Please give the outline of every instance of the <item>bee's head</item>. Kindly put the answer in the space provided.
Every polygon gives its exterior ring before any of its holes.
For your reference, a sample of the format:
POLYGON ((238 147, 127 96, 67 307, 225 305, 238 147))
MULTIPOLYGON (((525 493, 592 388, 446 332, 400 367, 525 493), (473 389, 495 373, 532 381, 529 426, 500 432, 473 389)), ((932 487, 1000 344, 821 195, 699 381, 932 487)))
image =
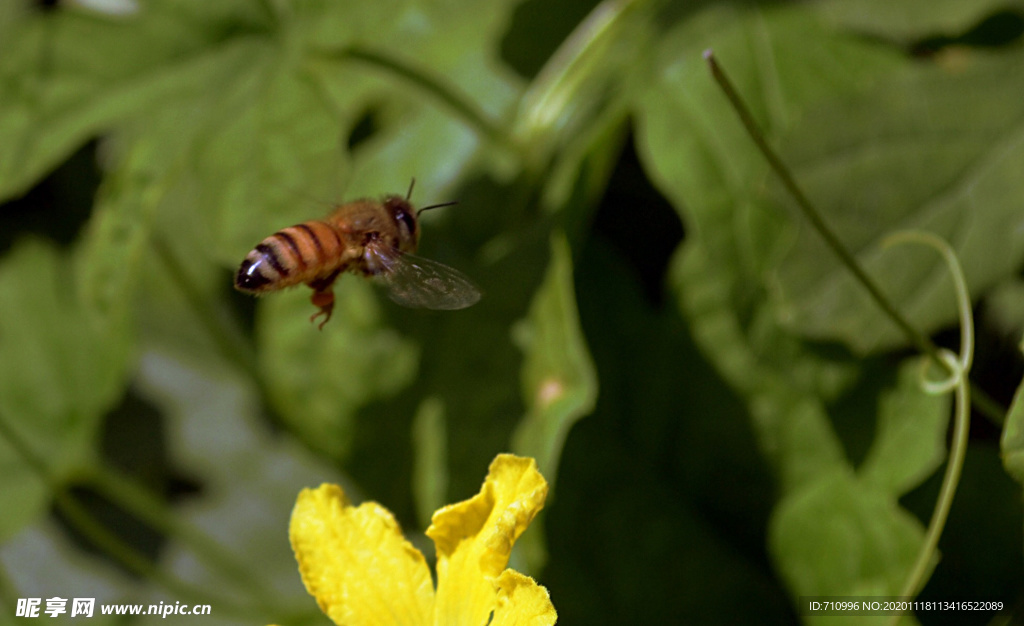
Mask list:
POLYGON ((403 252, 415 252, 419 236, 419 229, 417 216, 415 211, 407 199, 397 196, 388 196, 384 201, 384 206, 397 227, 399 248, 403 252))
POLYGON ((397 196, 388 196, 383 203, 397 226, 399 234, 399 248, 404 252, 414 252, 418 242, 419 234, 418 217, 423 211, 458 204, 454 202, 449 202, 427 206, 415 211, 410 202, 411 196, 416 179, 412 179, 409 189, 405 198, 397 196))

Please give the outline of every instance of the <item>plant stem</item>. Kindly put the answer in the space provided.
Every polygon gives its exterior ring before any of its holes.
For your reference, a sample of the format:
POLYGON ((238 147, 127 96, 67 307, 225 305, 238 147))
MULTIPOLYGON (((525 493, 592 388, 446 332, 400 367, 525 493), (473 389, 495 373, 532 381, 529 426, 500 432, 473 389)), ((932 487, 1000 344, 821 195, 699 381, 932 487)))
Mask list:
POLYGON ((252 606, 231 601, 222 596, 211 595, 205 590, 187 584, 160 569, 145 557, 123 541, 97 520, 68 492, 62 489, 54 493, 54 503, 74 527, 91 543, 133 572, 156 583, 171 592, 177 597, 190 604, 206 604, 217 607, 217 613, 250 619, 256 616, 256 612, 252 606))
POLYGON ((268 613, 272 610, 266 599, 272 597, 271 592, 255 574, 253 570, 238 561, 220 545, 194 527, 180 520, 166 504, 131 478, 113 469, 101 466, 90 472, 86 478, 85 483, 107 499, 117 504, 160 532, 189 546, 196 555, 212 569, 244 586, 249 596, 261 611, 268 613))
MULTIPOLYGON (((937 545, 949 513, 962 470, 965 458, 969 436, 970 410, 970 392, 966 377, 968 372, 963 372, 956 387, 956 409, 952 439, 952 445, 939 496, 936 503, 923 544, 911 573, 908 577, 900 595, 904 597, 913 597, 919 592, 925 580, 928 569, 935 555, 937 545)), ((947 366, 951 365, 944 360, 947 366)))
POLYGON ((936 555, 938 541, 946 523, 964 463, 969 436, 970 410, 970 391, 968 383, 968 374, 973 361, 974 326, 966 280, 961 267, 951 246, 940 238, 930 233, 911 231, 894 233, 883 241, 883 245, 902 242, 919 243, 933 247, 941 254, 947 265, 952 277, 957 300, 961 334, 961 353, 959 358, 948 350, 940 350, 940 356, 949 369, 954 372, 950 380, 934 383, 924 380, 923 387, 931 393, 945 393, 952 389, 956 391, 956 407, 951 449, 939 496, 923 543, 915 563, 904 585, 901 596, 912 597, 920 591, 928 577, 928 570, 936 555))
POLYGON ((511 147, 511 141, 503 129, 487 117, 481 109, 467 96, 459 92, 448 83, 431 75, 421 67, 416 67, 397 58, 383 54, 373 50, 357 46, 336 53, 320 52, 317 57, 333 61, 342 60, 357 60, 381 68, 412 83, 433 95, 449 107, 488 140, 503 147, 511 147))
POLYGON ((52 496, 55 508, 64 514, 69 523, 91 543, 132 572, 153 582, 170 591, 183 600, 195 604, 216 604, 218 612, 248 619, 254 617, 254 609, 250 606, 236 603, 219 596, 212 596, 204 590, 191 586, 162 571, 136 550, 122 540, 94 517, 68 490, 53 474, 43 457, 36 453, 28 442, 14 429, 5 416, 0 415, 0 435, 40 480, 46 485, 52 496))

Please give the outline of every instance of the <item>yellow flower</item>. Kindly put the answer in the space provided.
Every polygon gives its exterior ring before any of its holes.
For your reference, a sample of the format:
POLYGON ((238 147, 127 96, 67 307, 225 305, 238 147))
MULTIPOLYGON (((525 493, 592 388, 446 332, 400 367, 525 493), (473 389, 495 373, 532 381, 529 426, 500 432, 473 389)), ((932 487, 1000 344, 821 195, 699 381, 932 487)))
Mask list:
POLYGON ((557 617, 546 589, 529 577, 505 567, 513 545, 542 507, 549 488, 533 460, 503 453, 495 458, 480 492, 468 500, 437 510, 426 533, 435 542, 437 557, 437 587, 436 592, 424 556, 406 540, 390 511, 371 501, 353 508, 340 487, 328 484, 300 492, 291 520, 290 537, 305 587, 335 624, 347 626, 408 625, 469 626, 552 625, 557 617))

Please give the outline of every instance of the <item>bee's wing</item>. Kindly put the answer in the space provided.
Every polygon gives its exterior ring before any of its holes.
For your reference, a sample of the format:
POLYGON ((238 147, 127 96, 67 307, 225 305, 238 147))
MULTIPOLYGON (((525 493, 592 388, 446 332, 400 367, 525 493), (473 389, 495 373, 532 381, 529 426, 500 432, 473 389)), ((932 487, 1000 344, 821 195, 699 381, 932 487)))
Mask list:
POLYGON ((476 303, 481 297, 481 292, 471 280, 456 269, 431 260, 391 250, 374 249, 369 251, 375 258, 375 262, 384 270, 373 276, 377 281, 383 284, 386 292, 393 301, 403 306, 414 308, 423 308, 439 310, 454 310, 468 307, 476 303))

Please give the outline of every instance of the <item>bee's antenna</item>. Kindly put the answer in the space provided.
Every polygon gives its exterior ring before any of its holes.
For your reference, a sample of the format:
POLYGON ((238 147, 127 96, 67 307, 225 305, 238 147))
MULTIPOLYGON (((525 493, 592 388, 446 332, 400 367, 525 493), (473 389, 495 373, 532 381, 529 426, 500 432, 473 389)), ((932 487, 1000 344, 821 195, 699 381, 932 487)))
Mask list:
MULTIPOLYGON (((443 203, 428 206, 419 209, 416 213, 418 218, 422 212, 433 209, 438 208, 455 205, 458 202, 454 201, 443 203)), ((407 193, 406 199, 407 203, 410 199, 415 183, 415 177, 411 181, 410 186, 407 193)))
POLYGON ((451 201, 449 202, 432 205, 419 209, 416 214, 418 218, 422 212, 433 209, 438 208, 450 206, 458 204, 458 201, 451 201))

